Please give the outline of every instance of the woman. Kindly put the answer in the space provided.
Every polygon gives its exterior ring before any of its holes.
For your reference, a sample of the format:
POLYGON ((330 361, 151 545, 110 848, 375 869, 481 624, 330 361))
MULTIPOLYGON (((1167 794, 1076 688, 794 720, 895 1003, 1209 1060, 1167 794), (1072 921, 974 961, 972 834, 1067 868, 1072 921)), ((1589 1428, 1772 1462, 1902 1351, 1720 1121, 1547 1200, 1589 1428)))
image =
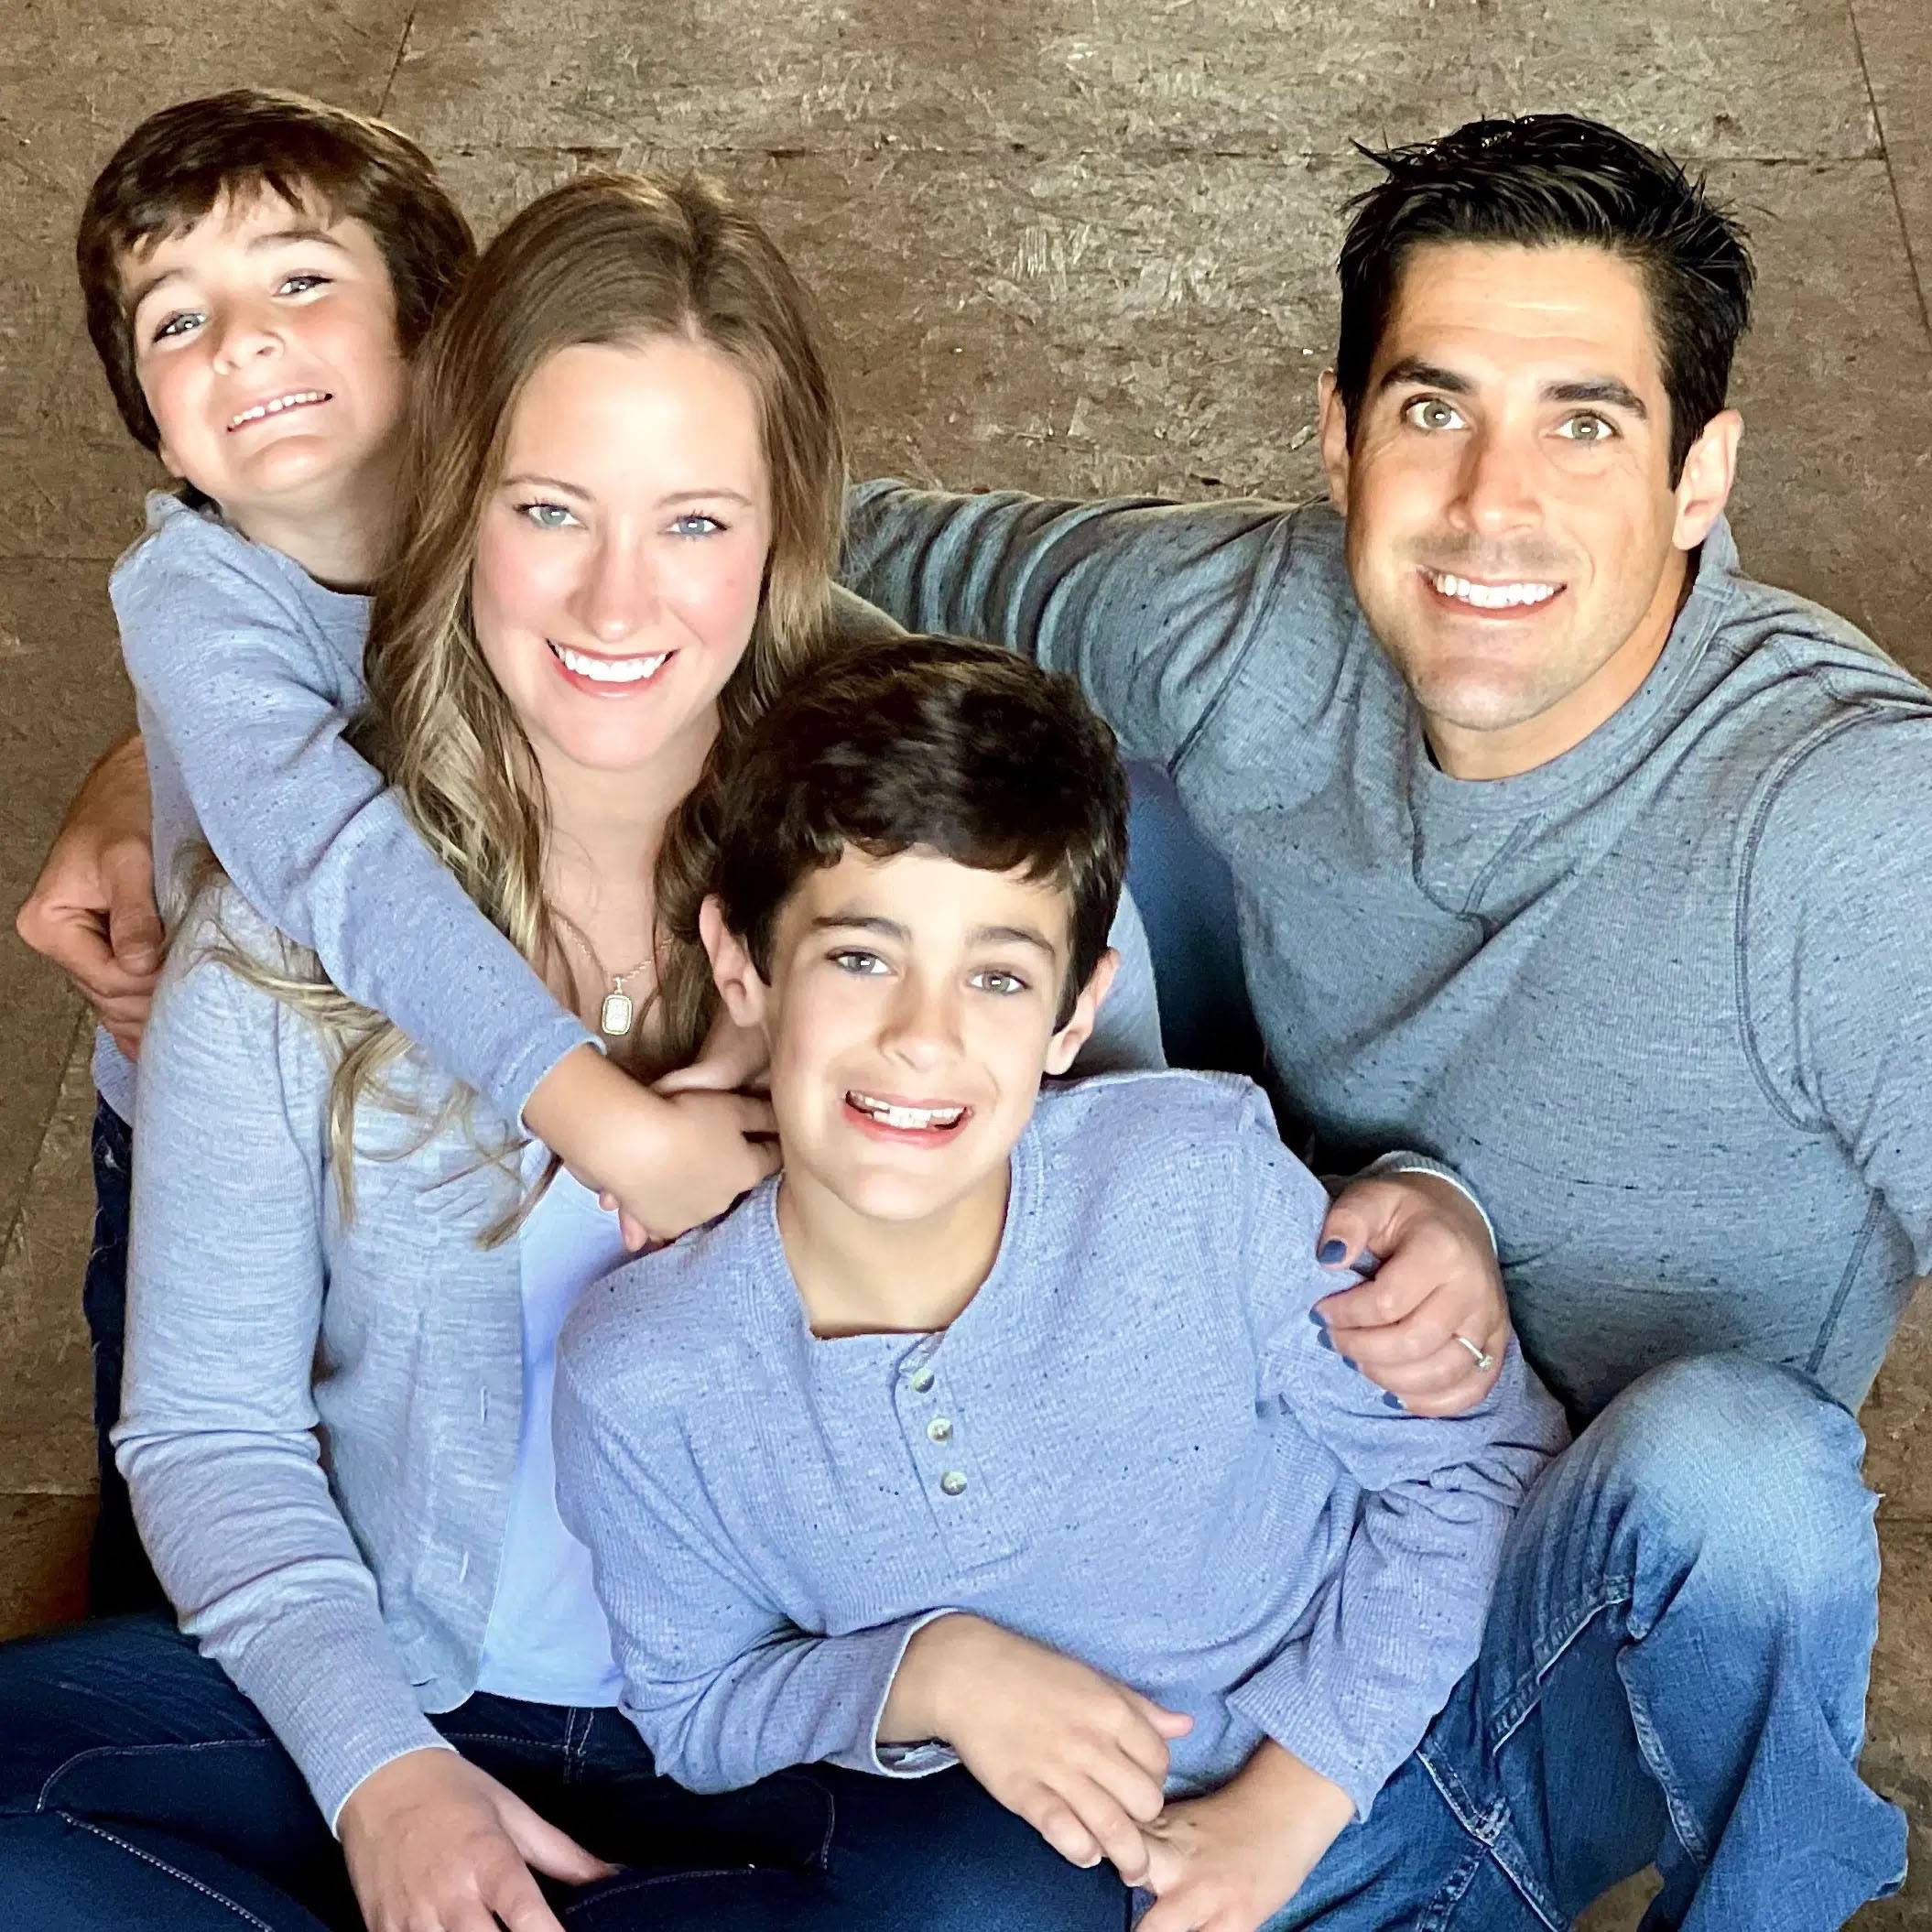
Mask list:
MULTIPOLYGON (((1066 1865, 958 1773, 908 1785, 816 1769, 712 1801, 668 1787, 613 1706, 616 1679, 583 1553, 557 1522, 548 1456, 550 1347, 571 1298, 624 1252, 613 1217, 431 1074, 385 1020, 350 1005, 216 881, 179 936, 144 1047, 128 1389, 117 1445, 146 1542, 198 1654, 163 1621, 135 1619, 0 1648, 0 1895, 15 1927, 356 1926, 397 1932, 588 1925, 1117 1927, 1119 1889, 1066 1865)), ((642 1070, 686 1066, 713 1018, 709 974, 690 928, 709 863, 701 782, 711 747, 829 637, 842 470, 839 428, 804 295, 764 233, 713 187, 607 178, 573 182, 526 209, 487 252, 428 350, 415 405, 407 523, 373 620, 363 744, 472 895, 642 1070)))

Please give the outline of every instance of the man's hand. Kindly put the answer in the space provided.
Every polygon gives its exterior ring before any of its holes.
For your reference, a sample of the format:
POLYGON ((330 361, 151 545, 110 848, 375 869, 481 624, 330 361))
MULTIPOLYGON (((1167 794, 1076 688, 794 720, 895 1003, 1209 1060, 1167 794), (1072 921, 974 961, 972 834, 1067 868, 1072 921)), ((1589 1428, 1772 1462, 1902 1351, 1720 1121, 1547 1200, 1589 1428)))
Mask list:
POLYGON ((125 1054, 136 1054, 160 964, 164 935, 154 895, 150 805, 144 746, 136 734, 111 749, 92 768, 71 804, 34 887, 16 915, 16 929, 23 942, 64 970, 125 1054))
POLYGON ((1066 1655, 973 1616, 954 1613, 925 1625, 909 1642, 882 1715, 878 1734, 883 1742, 946 1742, 986 1792, 1026 1820, 1063 1857, 1083 1868, 1108 1858, 1129 1885, 1145 1881, 1148 1853, 1142 1829, 1161 1813, 1170 1741, 1188 1732, 1192 1721, 1066 1655))
POLYGON ((356 1786, 340 1814, 339 1828, 352 1883, 369 1932, 494 1932, 499 1924, 510 1932, 561 1932, 559 1922, 542 1897, 532 1871, 580 1885, 615 1872, 537 1815, 505 1787, 452 1751, 431 1748, 408 1753, 376 1770, 356 1786))
POLYGON ((1209 1796, 1172 1804, 1145 1830, 1149 1866, 1145 1885, 1156 1894, 1156 1904, 1138 1921, 1138 1932, 1256 1932, 1292 1898, 1354 1812, 1349 1796, 1282 1747, 1265 1741, 1234 1778, 1209 1796))
POLYGON ((1461 1415, 1478 1405, 1494 1385, 1512 1330, 1497 1259, 1482 1216, 1464 1191, 1436 1174, 1399 1172, 1357 1180, 1334 1201, 1319 1237, 1320 1260, 1340 1272, 1364 1256, 1382 1257, 1375 1277, 1325 1298, 1315 1306, 1337 1350, 1416 1415, 1461 1415), (1458 1335, 1492 1359, 1485 1370, 1458 1335))
POLYGON ((780 1164, 770 1102, 758 1097, 701 1090, 664 1096, 643 1087, 587 1045, 570 1051, 538 1084, 525 1108, 525 1122, 589 1189, 615 1200, 625 1241, 634 1250, 671 1240, 722 1213, 780 1164))

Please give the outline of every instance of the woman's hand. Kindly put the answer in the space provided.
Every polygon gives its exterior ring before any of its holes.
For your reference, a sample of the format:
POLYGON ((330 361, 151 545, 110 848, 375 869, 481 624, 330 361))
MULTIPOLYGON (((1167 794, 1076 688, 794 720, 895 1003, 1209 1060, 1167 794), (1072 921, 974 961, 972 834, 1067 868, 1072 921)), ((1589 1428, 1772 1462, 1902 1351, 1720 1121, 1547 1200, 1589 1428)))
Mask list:
POLYGON ((1143 1883, 1148 1856, 1142 1829, 1161 1812, 1170 1739, 1185 1734, 1192 1722, 1070 1657, 974 1616, 954 1613, 921 1627, 908 1644, 880 1720, 882 1742, 943 1740, 990 1796, 1031 1824, 1053 1849, 1077 1866, 1089 1867, 1107 1857, 1128 1884, 1143 1883))
POLYGON ((1229 1784, 1205 1797, 1171 1804, 1145 1830, 1149 1871, 1145 1883, 1156 1894, 1156 1904, 1139 1920, 1137 1932, 1257 1932, 1292 1898, 1354 1812, 1346 1793, 1279 1746, 1268 1741, 1229 1784))
POLYGON ((671 1240, 722 1213, 780 1164, 769 1101, 729 1091, 691 1091, 666 1096, 643 1087, 587 1045, 572 1051, 540 1082, 525 1109, 525 1121, 590 1190, 610 1198, 620 1212, 625 1242, 634 1250, 671 1240))
POLYGON ((368 1932, 494 1932, 499 1924, 510 1932, 562 1932, 539 1890, 532 1871, 575 1884, 611 1875, 616 1871, 540 1818, 505 1787, 451 1750, 429 1748, 406 1753, 377 1769, 356 1786, 340 1813, 339 1829, 352 1882, 368 1932))
POLYGON ((1340 1272, 1364 1255, 1383 1257, 1374 1276, 1316 1304, 1336 1348, 1368 1377, 1420 1416, 1464 1414, 1486 1398, 1498 1377, 1511 1332, 1509 1312, 1494 1250, 1484 1221, 1469 1196, 1452 1182, 1429 1173, 1395 1171, 1353 1182, 1337 1198, 1320 1231, 1321 1260, 1340 1272), (1492 1358, 1486 1370, 1478 1362, 1474 1350, 1492 1358))

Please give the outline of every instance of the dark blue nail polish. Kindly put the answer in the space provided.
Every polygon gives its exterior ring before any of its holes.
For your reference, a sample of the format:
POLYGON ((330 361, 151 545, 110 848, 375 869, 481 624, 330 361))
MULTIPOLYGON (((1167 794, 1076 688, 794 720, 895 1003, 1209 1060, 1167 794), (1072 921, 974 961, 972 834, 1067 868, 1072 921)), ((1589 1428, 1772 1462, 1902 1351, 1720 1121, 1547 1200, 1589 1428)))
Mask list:
POLYGON ((1351 1359, 1344 1356, 1342 1359, 1344 1366, 1359 1373, 1359 1364, 1351 1359))
POLYGON ((1404 1411, 1406 1406, 1400 1398, 1392 1393, 1384 1393, 1382 1396, 1383 1405, 1389 1409, 1399 1412, 1404 1411))
POLYGON ((1338 1239, 1331 1238, 1321 1244, 1318 1252, 1318 1260, 1324 1264, 1334 1264, 1343 1261, 1348 1252, 1346 1243, 1338 1239))
POLYGON ((1334 1352, 1336 1346, 1331 1335, 1326 1327, 1318 1323, 1318 1340, 1320 1347, 1334 1352))

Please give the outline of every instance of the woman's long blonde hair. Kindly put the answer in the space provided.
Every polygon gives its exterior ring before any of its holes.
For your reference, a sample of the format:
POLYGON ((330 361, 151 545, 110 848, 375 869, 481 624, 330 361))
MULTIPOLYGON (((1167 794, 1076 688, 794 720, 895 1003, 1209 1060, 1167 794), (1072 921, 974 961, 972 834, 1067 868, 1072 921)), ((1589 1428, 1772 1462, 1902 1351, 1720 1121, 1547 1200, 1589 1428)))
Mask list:
MULTIPOLYGON (((530 203, 487 248, 433 331, 420 360, 410 413, 398 548, 375 595, 365 657, 369 702, 350 730, 353 743, 393 787, 406 813, 480 908, 540 971, 560 960, 559 924, 543 891, 550 816, 532 747, 485 662, 473 628, 470 591, 483 513, 499 484, 513 410, 534 373, 559 350, 582 344, 625 344, 677 333, 708 344, 734 360, 758 397, 773 534, 750 646, 720 698, 721 738, 743 728, 827 638, 845 475, 841 427, 812 303, 766 233, 711 179, 593 175, 575 179, 530 203)), ((661 1065, 682 1065, 699 1051, 714 1009, 712 980, 694 930, 715 847, 707 798, 695 795, 667 826, 656 873, 658 937, 654 1040, 661 1065)), ((259 963, 251 976, 315 1017, 339 1046, 329 1105, 331 1156, 346 1209, 355 1109, 365 1096, 393 1092, 387 1077, 410 1044, 391 1023, 338 993, 309 961, 270 972, 259 963)))

